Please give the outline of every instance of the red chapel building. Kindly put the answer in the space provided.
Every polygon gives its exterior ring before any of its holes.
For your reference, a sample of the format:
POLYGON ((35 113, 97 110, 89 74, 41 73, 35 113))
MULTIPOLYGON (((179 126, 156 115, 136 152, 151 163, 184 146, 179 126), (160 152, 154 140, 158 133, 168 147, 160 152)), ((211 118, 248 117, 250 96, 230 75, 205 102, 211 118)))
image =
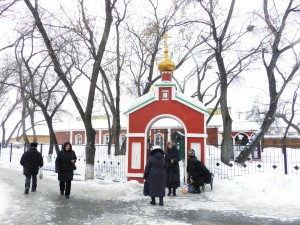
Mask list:
MULTIPOLYGON (((127 161, 126 172, 127 180, 136 180, 142 183, 143 181, 143 173, 150 149, 149 140, 151 128, 156 121, 166 118, 170 118, 176 120, 183 126, 185 142, 184 151, 187 152, 190 148, 194 149, 199 160, 205 163, 205 150, 207 134, 206 133, 206 118, 209 114, 202 103, 192 98, 181 93, 177 92, 175 83, 172 82, 172 78, 175 65, 169 58, 168 54, 167 41, 168 36, 165 33, 164 38, 164 59, 158 66, 161 76, 161 82, 154 84, 154 90, 144 95, 133 101, 125 113, 124 113, 127 117, 127 155, 126 153, 127 161)), ((171 140, 170 135, 167 139, 171 140)), ((186 161, 187 154, 185 154, 185 159, 186 161)))

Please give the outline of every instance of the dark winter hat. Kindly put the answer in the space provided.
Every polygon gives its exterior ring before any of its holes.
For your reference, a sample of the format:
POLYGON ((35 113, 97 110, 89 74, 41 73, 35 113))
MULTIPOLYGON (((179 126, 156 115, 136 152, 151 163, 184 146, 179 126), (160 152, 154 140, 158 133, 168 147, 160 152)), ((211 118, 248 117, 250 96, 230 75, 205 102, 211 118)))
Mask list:
POLYGON ((195 156, 195 152, 194 149, 190 149, 189 151, 188 149, 188 154, 191 156, 195 156))
POLYGON ((30 147, 35 148, 39 145, 37 144, 39 143, 33 142, 31 144, 30 142, 30 147))
POLYGON ((156 146, 152 146, 151 151, 154 150, 158 149, 162 150, 162 148, 158 145, 154 145, 156 146))
POLYGON ((150 151, 150 155, 152 155, 156 152, 161 152, 164 156, 164 151, 163 150, 160 146, 156 145, 152 147, 150 151))

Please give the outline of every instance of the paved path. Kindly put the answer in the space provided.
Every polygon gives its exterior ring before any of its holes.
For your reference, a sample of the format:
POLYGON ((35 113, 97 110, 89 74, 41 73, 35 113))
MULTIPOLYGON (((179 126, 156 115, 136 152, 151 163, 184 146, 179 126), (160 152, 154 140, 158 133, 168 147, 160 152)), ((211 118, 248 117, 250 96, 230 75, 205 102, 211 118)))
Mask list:
MULTIPOLYGON (((85 182, 81 181, 76 181, 72 183, 71 199, 67 199, 59 194, 58 182, 55 177, 44 176, 44 180, 38 180, 38 185, 37 192, 24 195, 24 177, 19 169, 11 169, 0 166, 0 185, 7 190, 9 196, 4 196, 0 192, 1 199, 7 200, 7 202, 1 202, 0 204, 8 204, 8 207, 4 214, 0 212, 0 224, 19 225, 26 224, 52 225, 56 224, 71 225, 127 224, 136 224, 140 225, 151 224, 170 224, 175 225, 180 224, 223 225, 229 224, 232 225, 281 225, 286 224, 293 225, 300 224, 300 221, 292 222, 284 222, 272 219, 265 218, 247 217, 241 214, 227 211, 217 211, 203 210, 199 211, 182 209, 182 210, 173 209, 171 204, 177 204, 179 198, 188 198, 184 196, 170 197, 166 197, 166 203, 164 207, 158 206, 152 206, 148 204, 148 199, 142 197, 138 200, 123 200, 117 190, 109 190, 116 193, 115 197, 111 198, 104 197, 106 193, 102 193, 103 198, 98 194, 103 191, 95 185, 91 190, 85 190, 85 182)), ((206 200, 204 195, 197 195, 205 205, 206 200)))

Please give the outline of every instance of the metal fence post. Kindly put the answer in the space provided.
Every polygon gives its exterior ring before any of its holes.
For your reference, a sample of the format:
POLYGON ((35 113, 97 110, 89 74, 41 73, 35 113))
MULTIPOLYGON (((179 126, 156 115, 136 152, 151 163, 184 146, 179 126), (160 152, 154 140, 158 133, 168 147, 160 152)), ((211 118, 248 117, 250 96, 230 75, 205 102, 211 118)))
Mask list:
POLYGON ((288 174, 287 163, 287 156, 286 145, 284 145, 283 144, 282 149, 284 160, 284 173, 287 174, 288 174))
POLYGON ((43 149, 43 144, 40 144, 40 152, 42 155, 43 149))
POLYGON ((10 161, 9 162, 13 161, 12 160, 12 142, 10 145, 10 161))

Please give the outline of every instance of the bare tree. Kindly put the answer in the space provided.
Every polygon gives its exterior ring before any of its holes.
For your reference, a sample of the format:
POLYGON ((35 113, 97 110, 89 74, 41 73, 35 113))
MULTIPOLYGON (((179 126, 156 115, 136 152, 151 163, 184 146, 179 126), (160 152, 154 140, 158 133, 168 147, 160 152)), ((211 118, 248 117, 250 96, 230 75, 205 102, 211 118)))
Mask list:
MULTIPOLYGON (((140 20, 143 21, 142 28, 138 28, 129 20, 127 20, 127 28, 129 40, 127 41, 129 52, 129 60, 126 61, 126 65, 129 71, 128 73, 131 81, 131 83, 127 84, 129 93, 135 95, 140 96, 149 92, 151 85, 160 79, 160 74, 156 74, 157 69, 157 65, 162 56, 160 52, 161 37, 166 33, 176 33, 174 40, 169 46, 170 51, 171 53, 173 48, 178 54, 175 70, 177 70, 185 64, 192 56, 193 51, 203 44, 200 34, 193 35, 194 31, 192 26, 187 26, 193 22, 187 17, 183 16, 183 11, 188 2, 184 0, 174 0, 168 9, 160 16, 160 3, 152 0, 147 0, 149 8, 145 9, 148 13, 144 14, 140 20)), ((184 92, 184 88, 178 80, 174 76, 173 78, 182 92, 184 92)))
POLYGON ((227 93, 229 85, 232 82, 250 65, 250 63, 259 51, 259 47, 252 49, 245 49, 243 53, 238 49, 241 48, 240 40, 250 31, 236 30, 234 26, 230 26, 231 21, 234 20, 235 0, 231 1, 225 20, 219 19, 224 12, 217 12, 219 1, 208 0, 206 1, 198 1, 201 7, 205 12, 209 19, 206 24, 208 25, 212 36, 212 40, 207 40, 206 43, 212 49, 215 62, 216 62, 218 70, 218 75, 220 82, 220 97, 215 107, 216 108, 218 103, 220 103, 224 131, 221 146, 221 158, 222 162, 228 165, 230 161, 232 148, 233 148, 232 134, 232 120, 228 106, 227 97, 227 93), (233 58, 225 60, 223 56, 226 55, 233 58), (234 52, 238 52, 235 55, 234 52))
POLYGON ((285 144, 287 137, 288 132, 290 128, 291 127, 295 128, 299 135, 300 133, 299 123, 297 127, 294 123, 293 125, 293 120, 295 116, 295 106, 297 99, 298 95, 298 91, 300 87, 300 84, 298 84, 293 96, 292 100, 291 109, 291 114, 290 119, 287 119, 286 116, 288 114, 281 114, 282 117, 281 118, 286 122, 287 126, 282 140, 282 144, 285 145, 285 144))
MULTIPOLYGON (((50 145, 48 154, 50 160, 54 147, 57 153, 60 151, 53 126, 53 121, 56 115, 57 114, 63 112, 60 108, 68 93, 62 84, 60 77, 55 77, 52 71, 53 67, 51 61, 49 61, 49 55, 43 50, 35 52, 34 49, 34 40, 32 34, 26 37, 23 36, 22 41, 15 47, 20 50, 19 55, 16 55, 16 61, 25 69, 21 69, 20 76, 24 78, 20 80, 26 80, 24 77, 27 77, 27 83, 19 88, 28 95, 32 103, 32 107, 26 106, 30 115, 31 127, 35 137, 35 123, 34 116, 36 109, 35 105, 40 108, 47 124, 50 136, 50 145), (27 46, 25 51, 25 45, 27 46)), ((70 64, 66 74, 71 70, 73 64, 70 64)))
MULTIPOLYGON (((15 132, 18 128, 21 122, 21 120, 18 122, 17 122, 15 126, 9 135, 9 138, 6 139, 6 124, 10 118, 11 118, 12 114, 16 112, 20 106, 21 100, 19 95, 17 95, 16 100, 13 104, 9 104, 8 108, 4 111, 6 111, 5 113, 2 109, 1 116, 2 114, 1 122, 0 127, 1 125, 2 134, 2 138, 1 142, 3 145, 3 147, 7 146, 7 143, 9 143, 11 138, 15 132)), ((7 105, 9 102, 7 101, 3 103, 7 105)))
POLYGON ((268 80, 269 102, 268 109, 262 123, 260 129, 251 143, 245 147, 236 160, 237 163, 242 164, 246 161, 248 157, 267 131, 276 118, 276 112, 281 95, 288 85, 299 72, 300 62, 299 57, 300 57, 299 53, 293 48, 300 43, 300 39, 296 32, 295 36, 291 36, 291 31, 296 30, 296 26, 299 26, 299 4, 293 0, 288 1, 285 7, 277 7, 277 2, 264 0, 263 11, 263 16, 261 16, 265 23, 268 34, 262 54, 262 60, 268 80), (287 56, 288 57, 287 61, 292 64, 287 66, 283 63, 287 56))
MULTIPOLYGON (((89 22, 86 17, 82 16, 82 21, 86 32, 81 37, 88 48, 88 50, 93 59, 90 85, 88 89, 88 96, 85 109, 83 107, 71 84, 66 76, 66 71, 64 71, 59 58, 59 54, 53 47, 51 36, 51 33, 46 31, 45 24, 42 20, 39 9, 38 0, 35 0, 35 4, 33 6, 30 0, 24 0, 34 19, 36 25, 42 37, 51 59, 54 66, 54 69, 57 75, 62 81, 66 87, 81 117, 85 127, 87 139, 86 150, 86 164, 85 179, 94 179, 94 169, 95 147, 95 139, 96 133, 92 124, 92 114, 93 110, 96 86, 102 61, 104 55, 110 32, 112 23, 112 11, 117 0, 105 0, 105 19, 103 20, 104 26, 101 40, 97 46, 94 34, 90 31, 89 22)), ((85 1, 78 1, 83 4, 85 1)))

